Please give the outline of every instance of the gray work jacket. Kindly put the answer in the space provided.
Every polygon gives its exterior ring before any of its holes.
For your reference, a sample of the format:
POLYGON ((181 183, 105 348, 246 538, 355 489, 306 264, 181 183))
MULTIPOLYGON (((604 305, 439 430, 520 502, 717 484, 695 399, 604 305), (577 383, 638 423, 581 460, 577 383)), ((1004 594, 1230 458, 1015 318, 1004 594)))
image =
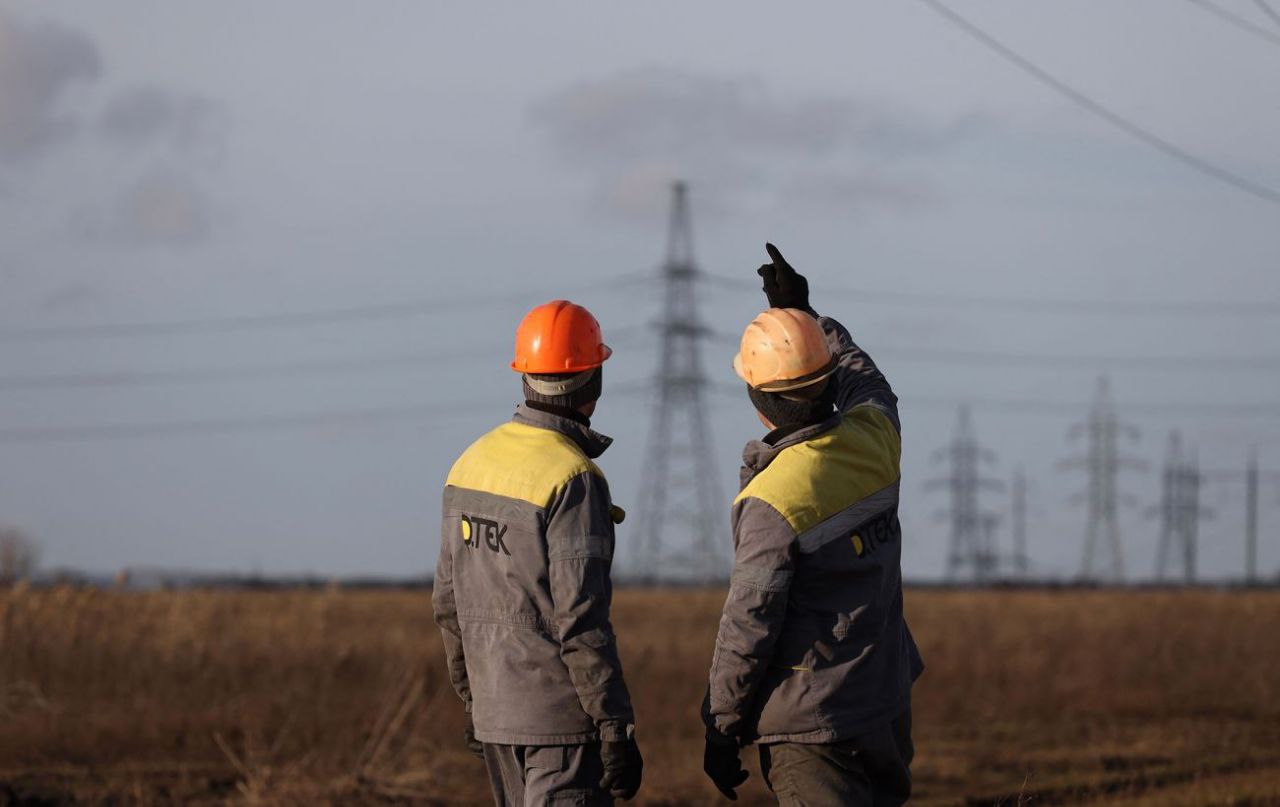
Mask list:
POLYGON ((838 411, 826 421, 788 434, 776 433, 746 445, 741 472, 742 487, 731 511, 736 560, 719 628, 703 717, 709 730, 741 741, 823 743, 850 738, 885 725, 909 706, 910 686, 924 668, 903 616, 900 563, 901 533, 898 516, 901 441, 896 397, 878 369, 837 321, 818 318, 840 363, 833 377, 838 411))
POLYGON ((433 590, 434 618, 443 635, 451 682, 473 717, 477 739, 491 744, 554 745, 623 740, 634 719, 609 617, 612 591, 610 572, 615 543, 612 502, 604 476, 592 460, 606 450, 611 440, 570 419, 521 405, 512 420, 475 441, 454 464, 444 489, 441 546, 433 590))

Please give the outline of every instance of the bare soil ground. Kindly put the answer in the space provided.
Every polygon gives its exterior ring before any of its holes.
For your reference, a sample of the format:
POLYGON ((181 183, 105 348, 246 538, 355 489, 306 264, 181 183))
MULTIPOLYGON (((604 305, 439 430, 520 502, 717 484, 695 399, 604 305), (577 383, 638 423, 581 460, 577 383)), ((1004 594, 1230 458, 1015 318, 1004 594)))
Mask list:
MULTIPOLYGON (((483 768, 460 745, 462 711, 448 684, 426 592, 333 591, 140 593, 55 589, 0 592, 0 804, 487 804, 483 768)), ((929 667, 915 689, 916 803, 924 805, 1280 805, 1280 592, 1150 591, 913 591, 907 595, 909 617, 929 667)), ((722 595, 721 591, 631 590, 619 592, 614 613, 647 763, 642 805, 724 804, 700 774, 701 730, 697 715, 722 595)), ((740 804, 771 804, 748 750, 752 774, 740 804)))

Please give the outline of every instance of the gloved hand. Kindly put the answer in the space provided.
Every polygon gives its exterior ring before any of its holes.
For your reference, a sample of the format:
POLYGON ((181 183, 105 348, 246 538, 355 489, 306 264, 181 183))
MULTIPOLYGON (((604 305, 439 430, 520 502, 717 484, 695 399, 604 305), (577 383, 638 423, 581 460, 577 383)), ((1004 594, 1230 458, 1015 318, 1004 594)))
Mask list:
POLYGON ((743 768, 741 763, 739 745, 733 738, 708 731, 704 753, 704 771, 723 795, 731 801, 737 801, 736 789, 750 776, 743 768))
POLYGON ((641 784, 643 765, 643 760, 637 744, 633 738, 624 741, 614 742, 602 742, 601 747, 601 757, 604 771, 599 785, 602 790, 607 790, 614 799, 629 800, 635 796, 641 784))
POLYGON ((483 744, 476 739, 473 719, 471 713, 467 712, 465 719, 465 726, 463 734, 465 744, 468 750, 476 756, 483 759, 483 744))
POLYGON ((807 279, 795 271, 772 243, 766 243, 766 249, 773 263, 764 264, 757 270, 763 281, 763 289, 771 308, 790 308, 803 310, 816 317, 817 313, 810 306, 807 279))

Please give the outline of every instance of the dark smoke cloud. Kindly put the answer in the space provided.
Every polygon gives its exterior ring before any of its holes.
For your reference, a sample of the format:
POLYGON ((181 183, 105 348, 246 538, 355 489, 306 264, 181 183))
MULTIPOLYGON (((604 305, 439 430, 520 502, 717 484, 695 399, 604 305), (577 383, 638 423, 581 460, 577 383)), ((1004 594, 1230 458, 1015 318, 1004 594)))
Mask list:
POLYGON ((972 127, 974 119, 939 124, 881 102, 847 97, 781 97, 754 79, 718 77, 657 68, 627 72, 601 80, 575 84, 535 104, 529 114, 562 158, 592 175, 596 203, 622 216, 638 215, 649 219, 665 205, 670 179, 679 176, 700 182, 700 205, 709 205, 712 213, 785 204, 816 205, 835 210, 914 207, 932 200, 927 184, 905 172, 888 170, 955 141, 972 127))
POLYGON ((177 93, 157 86, 136 86, 117 93, 106 103, 98 119, 98 129, 106 139, 125 146, 138 147, 159 143, 170 147, 180 154, 214 165, 223 157, 229 127, 229 117, 224 105, 203 96, 177 93))
POLYGON ((73 136, 81 127, 80 120, 64 108, 64 96, 75 83, 96 81, 102 69, 100 55, 94 43, 80 32, 61 24, 45 21, 30 22, 22 20, 0 8, 0 162, 14 163, 36 156, 52 146, 73 136))

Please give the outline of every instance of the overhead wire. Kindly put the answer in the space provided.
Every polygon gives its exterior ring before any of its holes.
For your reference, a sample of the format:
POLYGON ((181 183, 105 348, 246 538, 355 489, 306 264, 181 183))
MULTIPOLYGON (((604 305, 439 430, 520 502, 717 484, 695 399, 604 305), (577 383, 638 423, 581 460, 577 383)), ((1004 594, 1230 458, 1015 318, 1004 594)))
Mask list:
POLYGON ((898 361, 940 363, 1011 365, 1049 367, 1076 367, 1090 369, 1105 367, 1121 367, 1140 370, 1168 370, 1180 372, 1197 372, 1280 369, 1280 355, 1219 355, 1153 356, 1090 354, 1046 354, 937 348, 910 348, 888 347, 875 350, 875 356, 898 361))
MULTIPOLYGON (((1116 401, 1113 406, 1117 411, 1138 412, 1152 416, 1174 416, 1179 417, 1197 415, 1216 417, 1280 417, 1280 403, 1266 402, 1238 403, 1223 403, 1184 401, 1116 401)), ((954 408, 962 404, 977 409, 1014 412, 1077 415, 1089 411, 1095 403, 1008 398, 995 398, 941 397, 906 394, 900 399, 899 406, 905 408, 917 406, 954 408)))
POLYGON ((94 441, 141 438, 213 435, 237 432, 368 424, 483 412, 488 404, 477 402, 464 403, 455 402, 447 404, 418 404, 390 407, 333 410, 247 417, 180 420, 148 422, 93 424, 67 426, 0 428, 0 444, 17 444, 94 441))
POLYGON ((0 390, 35 390, 196 384, 240 380, 288 380, 301 377, 348 373, 377 372, 390 369, 443 364, 454 360, 501 353, 501 348, 451 350, 447 355, 438 352, 356 357, 232 367, 231 366, 156 370, 132 370, 73 373, 47 373, 0 376, 0 390))
POLYGON ((918 0, 947 21, 1010 63, 1081 107, 1145 144, 1203 174, 1267 202, 1280 205, 1280 191, 1254 181, 1202 158, 1124 117, 1048 72, 939 0, 918 0))
POLYGON ((1278 12, 1265 0, 1254 0, 1259 9, 1265 14, 1274 22, 1280 27, 1280 12, 1278 12))
MULTIPOLYGON (((0 444, 25 444, 193 436, 377 423, 480 413, 490 408, 488 402, 421 403, 383 407, 329 410, 257 416, 58 426, 15 427, 0 429, 0 444)), ((963 405, 990 410, 1021 413, 1075 415, 1088 410, 1092 403, 1036 399, 918 395, 900 390, 902 407, 952 408, 963 405)), ((1198 415, 1218 417, 1280 417, 1280 402, 1220 403, 1184 401, 1145 402, 1121 402, 1115 403, 1118 409, 1154 415, 1179 416, 1198 415)), ((610 403, 647 403, 656 382, 640 380, 609 383, 610 403)), ((743 385, 728 381, 708 381, 704 386, 709 392, 740 401, 746 401, 743 385)))
MULTIPOLYGON (((1243 17, 1208 0, 1188 0, 1186 1, 1223 20, 1239 29, 1250 33, 1276 46, 1280 46, 1280 34, 1258 25, 1243 17)), ((1271 8, 1264 3, 1260 3, 1261 8, 1274 17, 1275 13, 1271 8)))
MULTIPOLYGON (((436 298, 344 306, 304 311, 230 315, 181 320, 46 326, 21 326, 0 328, 0 342, 29 342, 92 337, 96 338, 149 336, 265 330, 346 322, 397 319, 421 315, 471 310, 472 305, 516 302, 545 298, 545 289, 528 289, 485 292, 467 296, 449 295, 436 298)), ((622 290, 652 275, 638 272, 597 282, 570 287, 568 291, 578 292, 622 290)))
MULTIPOLYGON (((962 405, 1007 412, 1077 416, 1090 410, 1095 404, 1089 401, 1072 401, 987 397, 921 395, 898 387, 899 407, 906 409, 917 408, 955 408, 962 405)), ((1227 403, 1184 401, 1116 401, 1115 408, 1126 412, 1133 411, 1158 416, 1176 416, 1199 415, 1218 417, 1280 417, 1280 402, 1227 403)), ((733 400, 744 403, 748 401, 743 384, 729 381, 709 381, 703 386, 707 391, 721 397, 716 399, 723 403, 733 400)), ((607 390, 637 392, 655 388, 657 382, 640 380, 609 386, 607 390)), ((644 402, 643 397, 611 398, 611 402, 644 402)))
MULTIPOLYGON (((862 301, 878 304, 1001 309, 1018 312, 1052 313, 1075 315, 1139 315, 1162 316, 1265 317, 1280 316, 1280 301, 1179 301, 1092 299, 1070 299, 938 293, 932 292, 904 292, 823 286, 822 294, 856 296, 862 301)), ((699 276, 726 289, 760 292, 759 284, 748 280, 704 273, 699 276)))

